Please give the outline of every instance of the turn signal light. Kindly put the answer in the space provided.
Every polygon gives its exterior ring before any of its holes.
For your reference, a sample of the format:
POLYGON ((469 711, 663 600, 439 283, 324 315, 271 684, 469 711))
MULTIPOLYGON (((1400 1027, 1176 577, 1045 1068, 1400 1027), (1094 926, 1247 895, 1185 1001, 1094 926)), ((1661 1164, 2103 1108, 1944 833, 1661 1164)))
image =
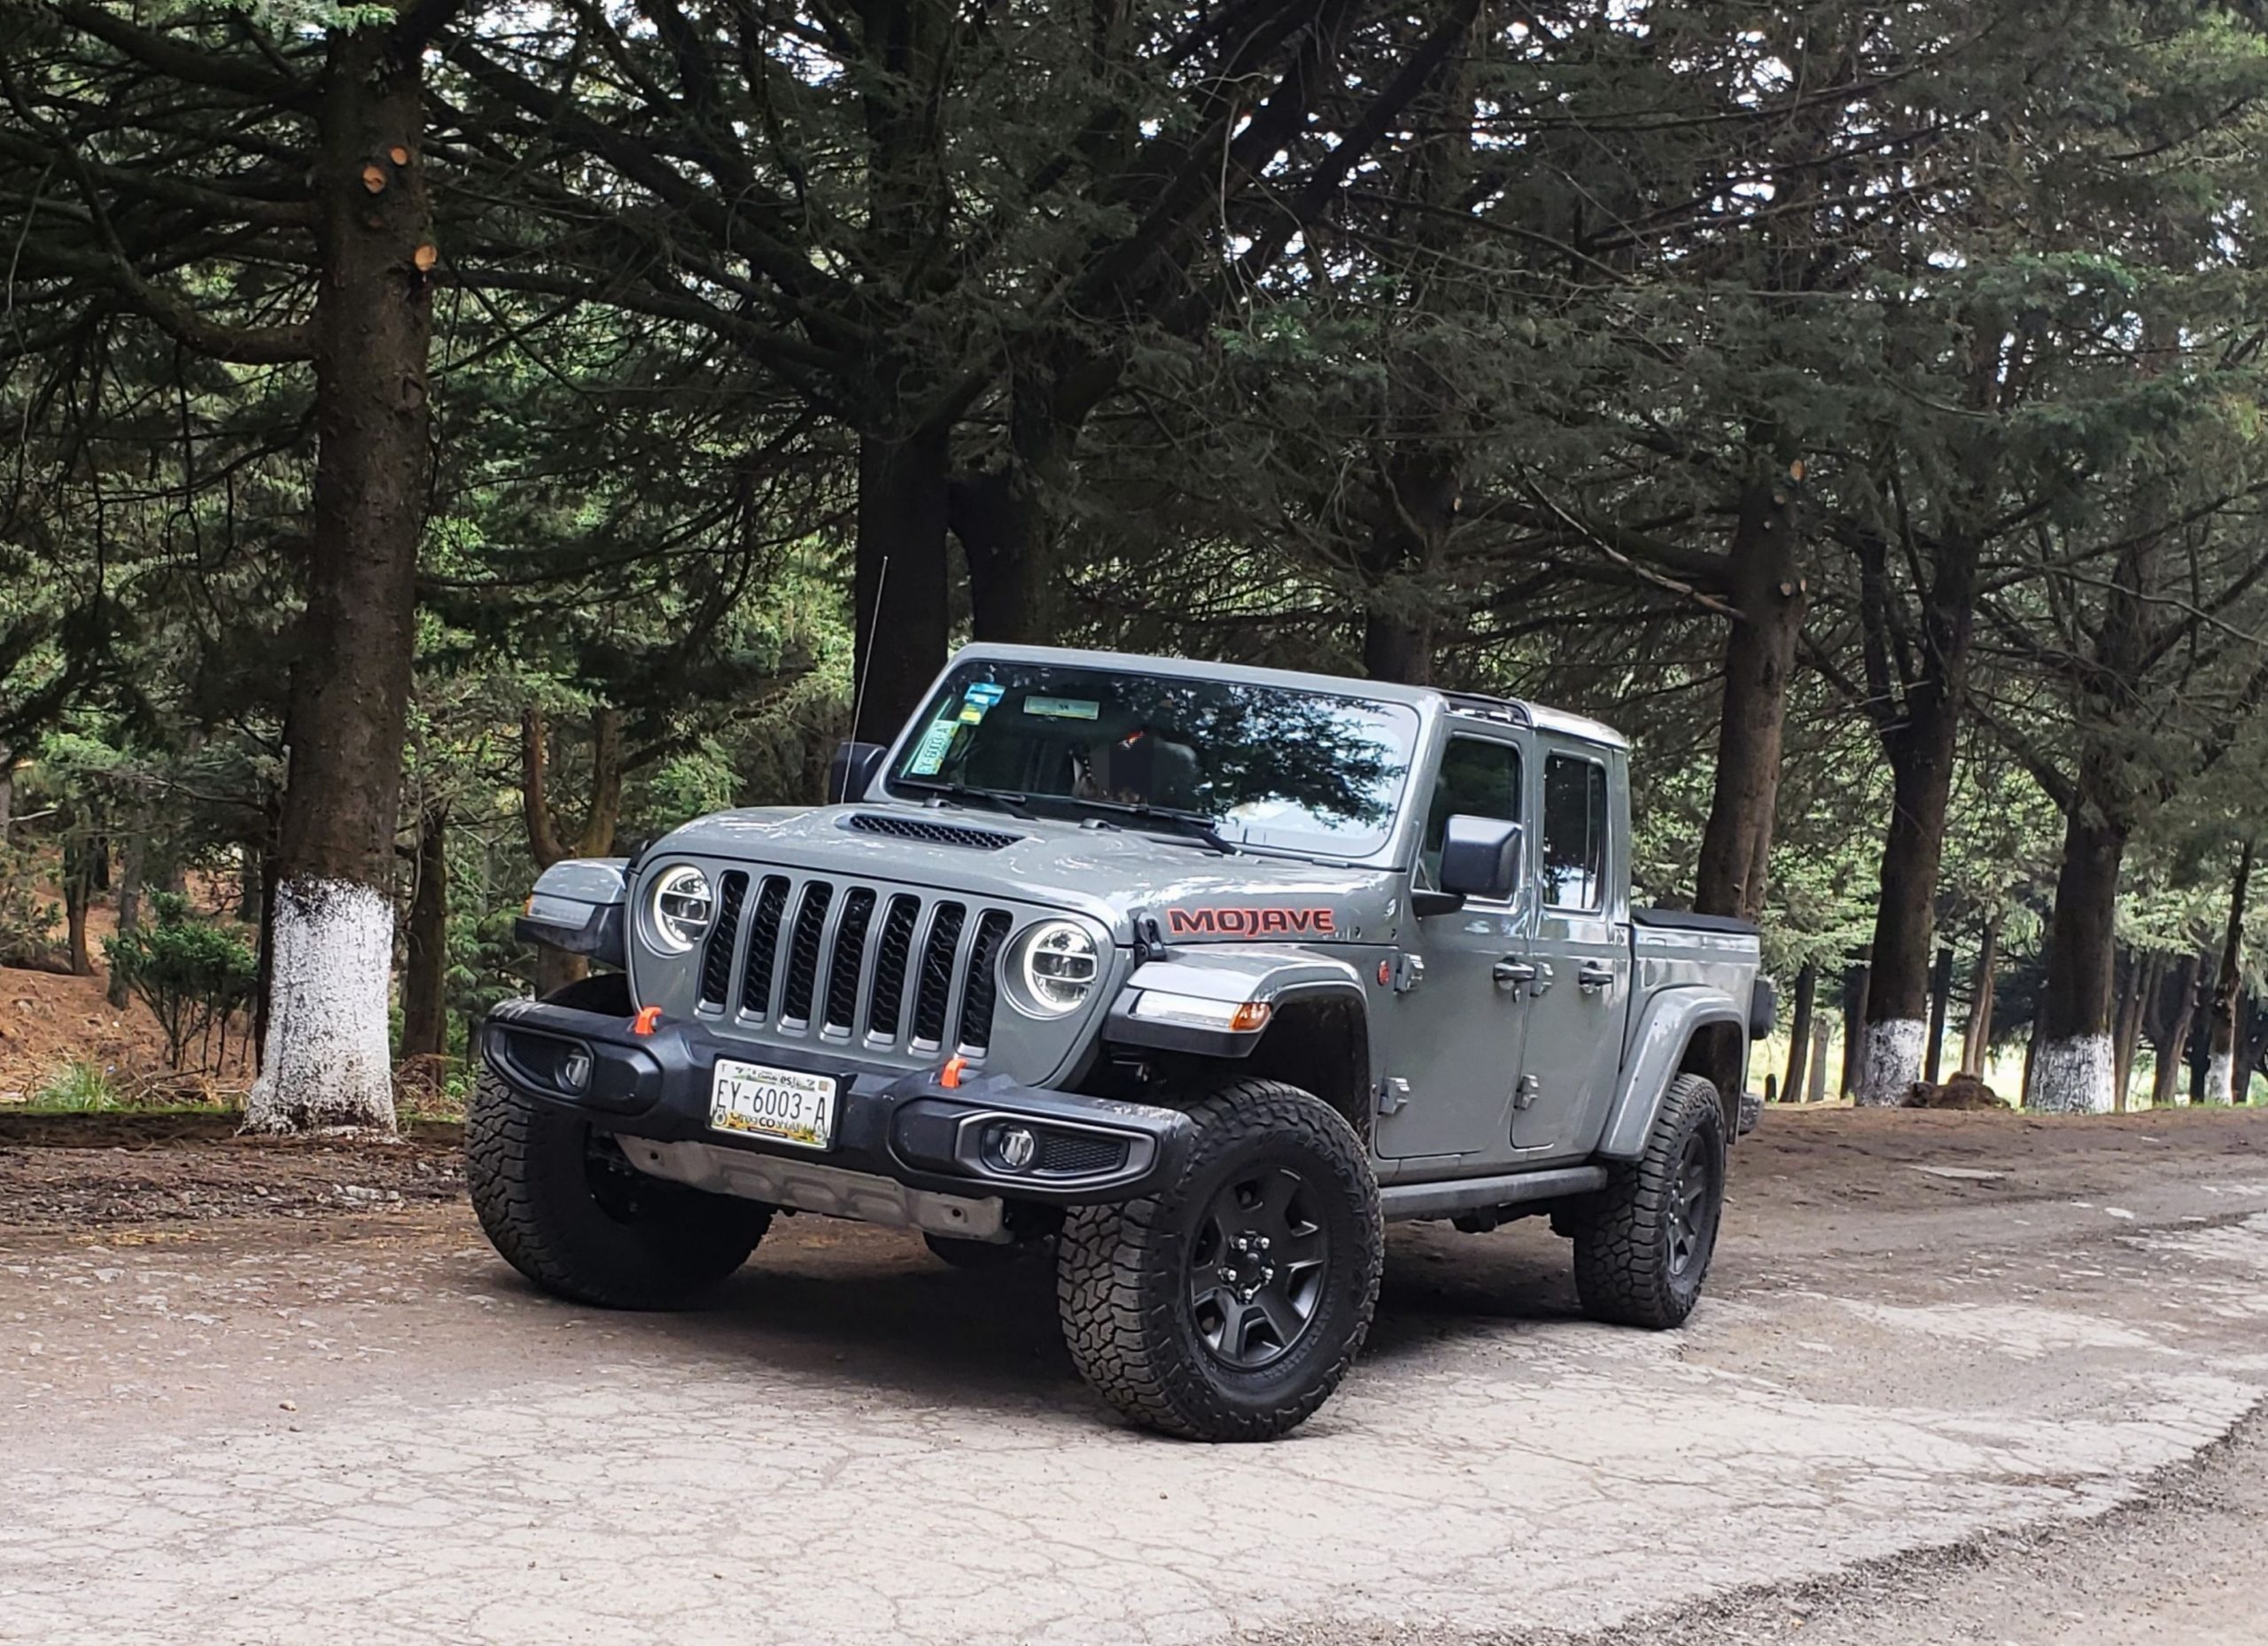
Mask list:
POLYGON ((1270 1014, 1271 1008, 1270 1003, 1248 1001, 1238 1005, 1231 1019, 1230 1027, 1232 1031, 1246 1032, 1258 1029, 1265 1025, 1270 1014))

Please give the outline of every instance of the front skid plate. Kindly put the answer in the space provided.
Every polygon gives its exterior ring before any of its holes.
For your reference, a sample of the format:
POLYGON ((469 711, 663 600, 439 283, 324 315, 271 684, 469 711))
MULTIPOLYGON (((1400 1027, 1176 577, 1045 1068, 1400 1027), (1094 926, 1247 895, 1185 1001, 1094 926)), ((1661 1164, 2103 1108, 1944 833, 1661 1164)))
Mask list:
POLYGON ((800 1210, 895 1227, 911 1227, 947 1237, 991 1242, 1007 1242, 1003 1200, 998 1197, 970 1198, 917 1190, 884 1177, 805 1161, 792 1160, 695 1141, 666 1142, 621 1135, 617 1139, 625 1159, 639 1170, 710 1192, 800 1210))

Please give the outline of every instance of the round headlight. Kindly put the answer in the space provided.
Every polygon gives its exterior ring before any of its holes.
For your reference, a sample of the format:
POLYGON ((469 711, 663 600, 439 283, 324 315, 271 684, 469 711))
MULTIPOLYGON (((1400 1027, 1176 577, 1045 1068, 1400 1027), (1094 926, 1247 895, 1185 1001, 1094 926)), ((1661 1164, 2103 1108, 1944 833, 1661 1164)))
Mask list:
POLYGON ((669 867, 656 878, 650 899, 652 932, 656 946, 668 952, 685 953, 699 942, 709 927, 713 912, 712 890, 703 871, 687 864, 669 867))
POLYGON ((1097 944, 1084 928, 1068 920, 1050 920, 1033 928, 1023 940, 1018 955, 1024 1005, 1042 1015, 1060 1016, 1082 1006, 1094 986, 1099 971, 1097 944))

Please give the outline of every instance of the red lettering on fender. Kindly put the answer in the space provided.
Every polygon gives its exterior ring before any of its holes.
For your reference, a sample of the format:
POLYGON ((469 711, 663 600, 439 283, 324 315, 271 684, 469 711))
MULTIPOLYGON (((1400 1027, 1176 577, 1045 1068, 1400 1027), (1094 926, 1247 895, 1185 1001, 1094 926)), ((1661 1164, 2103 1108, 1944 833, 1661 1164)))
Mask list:
POLYGON ((1335 936, 1335 913, 1328 907, 1283 908, 1232 906, 1168 909, 1167 913, 1169 934, 1175 936, 1235 936, 1276 935, 1335 936))

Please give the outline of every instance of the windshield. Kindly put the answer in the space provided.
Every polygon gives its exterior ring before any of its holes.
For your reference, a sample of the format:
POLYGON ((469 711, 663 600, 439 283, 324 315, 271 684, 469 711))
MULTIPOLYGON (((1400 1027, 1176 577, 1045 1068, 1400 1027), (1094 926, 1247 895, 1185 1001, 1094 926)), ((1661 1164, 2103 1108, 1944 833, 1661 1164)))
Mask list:
POLYGON ((959 788, 1014 804, 1060 803, 1060 807, 1141 827, 1139 810, 1209 822, 1225 842, 1354 858, 1384 846, 1410 765, 1419 718, 1409 706, 1272 686, 1021 662, 979 660, 957 667, 923 712, 888 780, 892 791, 911 799, 959 788))

